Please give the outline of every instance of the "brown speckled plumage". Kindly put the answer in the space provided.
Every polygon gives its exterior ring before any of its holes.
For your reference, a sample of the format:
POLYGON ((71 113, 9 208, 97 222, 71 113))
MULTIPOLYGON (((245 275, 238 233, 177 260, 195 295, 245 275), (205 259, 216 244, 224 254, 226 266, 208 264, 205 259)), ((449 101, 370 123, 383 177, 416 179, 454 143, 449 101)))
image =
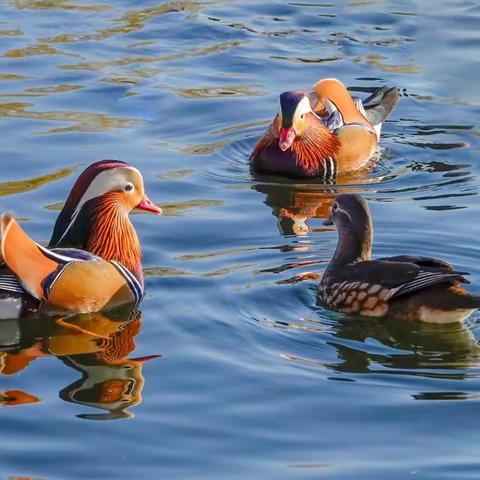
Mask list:
POLYGON ((475 309, 480 308, 480 298, 471 295, 459 285, 467 282, 462 273, 454 271, 450 265, 443 261, 426 257, 398 256, 372 260, 370 255, 373 232, 368 207, 365 201, 357 195, 340 195, 333 204, 331 217, 339 232, 339 239, 335 253, 321 280, 318 293, 318 303, 330 309, 344 313, 375 317, 387 317, 400 320, 416 320, 430 322, 446 323, 463 320, 475 309))

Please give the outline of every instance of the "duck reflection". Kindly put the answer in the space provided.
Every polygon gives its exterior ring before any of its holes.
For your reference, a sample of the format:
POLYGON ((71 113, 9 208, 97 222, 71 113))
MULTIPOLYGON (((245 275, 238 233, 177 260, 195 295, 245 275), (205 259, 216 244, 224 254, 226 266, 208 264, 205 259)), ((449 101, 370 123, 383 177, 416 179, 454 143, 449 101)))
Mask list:
POLYGON ((434 324, 360 319, 356 321, 346 319, 339 322, 335 329, 335 339, 329 343, 335 346, 339 361, 328 366, 336 372, 370 373, 388 368, 400 372, 408 370, 408 374, 440 378, 461 379, 465 378, 468 369, 480 362, 480 348, 475 337, 467 326, 461 323, 449 324, 434 324))
MULTIPOLYGON (((59 395, 63 400, 100 409, 103 413, 79 414, 78 418, 101 420, 127 418, 134 416, 127 410, 142 402, 141 394, 144 384, 142 367, 145 362, 161 355, 154 355, 137 358, 127 358, 135 349, 134 339, 141 329, 141 313, 133 309, 124 308, 110 312, 101 312, 65 318, 47 319, 30 318, 10 320, 0 323, 0 372, 5 375, 12 375, 24 369, 34 360, 44 356, 55 356, 65 364, 81 373, 82 378, 60 390, 59 395)), ((0 405, 14 405, 39 401, 32 395, 18 391, 0 393, 0 405)))
POLYGON ((308 219, 313 218, 326 218, 329 213, 330 206, 335 196, 335 191, 332 186, 328 186, 315 184, 306 184, 298 185, 290 182, 280 183, 265 183, 257 182, 253 188, 258 191, 265 194, 265 198, 264 203, 272 209, 272 214, 278 219, 277 224, 280 234, 285 235, 306 236, 310 232, 310 228, 308 224, 308 219))

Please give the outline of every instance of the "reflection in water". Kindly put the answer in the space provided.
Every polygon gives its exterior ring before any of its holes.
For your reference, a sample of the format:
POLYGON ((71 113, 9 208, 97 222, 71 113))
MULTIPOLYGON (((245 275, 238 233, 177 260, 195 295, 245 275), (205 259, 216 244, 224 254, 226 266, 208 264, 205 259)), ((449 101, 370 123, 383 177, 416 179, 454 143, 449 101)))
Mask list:
POLYGON ((254 184, 254 189, 266 195, 264 203, 272 208, 272 213, 278 220, 278 228, 281 234, 286 235, 296 235, 301 236, 306 235, 310 232, 307 220, 310 218, 326 218, 329 213, 330 206, 335 196, 335 190, 328 186, 316 185, 297 185, 291 182, 279 183, 258 183, 254 184))
MULTIPOLYGON (((326 362, 317 359, 312 354, 308 357, 292 354, 285 354, 281 357, 304 366, 325 367, 331 372, 350 375, 331 375, 329 379, 355 382, 363 379, 368 382, 375 375, 378 381, 382 381, 382 375, 387 382, 392 382, 396 376, 398 382, 411 386, 414 392, 409 394, 416 400, 463 400, 479 397, 477 392, 463 391, 469 387, 463 381, 478 375, 477 368, 480 363, 480 347, 472 331, 464 324, 430 324, 418 322, 381 321, 377 319, 349 318, 339 316, 328 332, 314 320, 299 324, 271 323, 272 327, 309 331, 310 334, 324 332, 326 343, 335 348, 335 360, 326 362), (415 391, 417 383, 407 378, 420 377, 437 381, 429 391, 415 391), (445 387, 444 381, 448 381, 448 391, 445 387), (458 382, 452 385, 451 381, 458 382)), ((418 382, 419 386, 425 386, 423 382, 418 382)))
POLYGON ((389 373, 407 373, 413 375, 422 375, 431 377, 463 379, 466 373, 464 369, 470 368, 480 362, 480 348, 474 336, 468 327, 463 324, 426 324, 419 322, 406 322, 359 319, 341 319, 335 329, 335 338, 329 343, 335 346, 340 362, 328 365, 334 371, 355 373, 380 372, 387 368, 389 373))
POLYGON ((6 117, 61 122, 69 122, 71 125, 64 127, 53 128, 48 130, 48 133, 83 132, 95 132, 113 129, 129 128, 137 125, 138 121, 134 119, 114 117, 111 117, 102 113, 75 111, 33 111, 28 109, 34 104, 23 102, 9 102, 0 104, 0 117, 6 117))
POLYGON ((72 173, 72 169, 68 168, 62 168, 52 172, 41 176, 15 181, 0 182, 0 196, 12 195, 33 190, 42 186, 47 183, 64 178, 72 173))
MULTIPOLYGON (((55 356, 68 366, 82 373, 82 378, 65 387, 59 392, 60 398, 66 401, 94 407, 107 412, 99 414, 80 414, 79 418, 104 420, 109 419, 128 418, 134 416, 126 410, 142 402, 141 394, 144 383, 142 372, 143 362, 159 357, 159 354, 140 358, 128 358, 135 348, 134 340, 141 328, 141 315, 138 311, 124 308, 112 312, 87 314, 64 318, 36 318, 7 320, 0 323, 0 372, 4 375, 13 375, 25 369, 32 362, 40 357, 55 356)), ((16 405, 35 402, 39 399, 28 393, 15 390, 0 393, 0 405, 16 405)))

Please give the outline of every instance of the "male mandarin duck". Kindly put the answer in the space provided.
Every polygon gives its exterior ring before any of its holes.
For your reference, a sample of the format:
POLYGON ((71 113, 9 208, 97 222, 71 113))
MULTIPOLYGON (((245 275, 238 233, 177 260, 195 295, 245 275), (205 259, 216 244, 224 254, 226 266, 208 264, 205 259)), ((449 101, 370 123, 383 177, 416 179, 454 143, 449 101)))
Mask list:
POLYGON ((285 92, 280 95, 280 109, 270 127, 254 148, 250 160, 251 170, 257 173, 282 175, 293 178, 319 177, 326 181, 335 179, 336 175, 354 171, 365 167, 375 152, 379 141, 381 125, 399 101, 399 92, 397 88, 381 87, 363 102, 358 99, 352 98, 345 86, 338 79, 328 78, 319 81, 310 95, 305 92, 285 92))
POLYGON ((339 196, 333 204, 330 217, 326 224, 335 224, 339 238, 335 253, 320 282, 318 296, 318 303, 330 309, 341 312, 373 317, 383 317, 397 320, 420 321, 434 323, 450 323, 462 321, 476 309, 480 308, 480 297, 471 296, 459 283, 468 283, 461 272, 457 272, 446 262, 428 257, 402 255, 371 260, 371 251, 373 231, 371 218, 368 206, 364 199, 357 195, 344 194, 339 196))
POLYGON ((137 169, 122 161, 104 160, 90 165, 78 178, 56 222, 48 248, 43 247, 29 238, 11 215, 3 214, 1 221, 1 254, 6 265, 0 273, 0 316, 4 318, 35 312, 46 314, 65 312, 84 313, 110 309, 123 304, 139 302, 143 295, 143 276, 140 244, 135 230, 129 219, 129 212, 135 208, 161 215, 161 209, 151 202, 144 192, 143 178, 137 169))

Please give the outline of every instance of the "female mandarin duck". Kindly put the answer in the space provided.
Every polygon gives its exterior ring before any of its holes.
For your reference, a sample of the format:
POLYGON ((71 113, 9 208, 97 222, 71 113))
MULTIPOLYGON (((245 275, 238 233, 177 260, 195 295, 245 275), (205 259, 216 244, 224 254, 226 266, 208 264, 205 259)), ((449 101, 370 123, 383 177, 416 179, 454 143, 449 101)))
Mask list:
POLYGON ((143 295, 143 276, 140 244, 134 228, 129 219, 130 210, 136 208, 161 215, 161 209, 151 202, 145 194, 142 176, 138 170, 123 161, 105 160, 90 165, 78 178, 56 222, 48 248, 43 247, 29 238, 11 215, 3 214, 1 221, 1 254, 6 265, 0 275, 0 316, 6 318, 35 312, 46 314, 63 312, 84 313, 110 309, 123 304, 139 302, 143 295))
POLYGON ((468 283, 461 272, 456 272, 448 263, 432 258, 403 255, 371 260, 371 248, 373 235, 371 218, 367 203, 359 195, 343 195, 338 197, 332 206, 330 219, 325 224, 336 224, 339 238, 334 255, 321 280, 318 295, 318 303, 336 311, 374 317, 384 317, 399 320, 412 320, 436 323, 447 323, 463 321, 474 310, 480 308, 480 297, 471 296, 459 283, 468 283))
POLYGON ((250 159, 252 171, 265 174, 277 174, 295 178, 321 177, 325 180, 333 180, 336 175, 357 170, 365 167, 377 148, 382 123, 400 100, 398 89, 383 87, 377 90, 364 102, 351 97, 345 86, 337 79, 324 79, 317 83, 312 94, 301 92, 285 92, 280 95, 280 110, 269 129, 256 145, 250 159))

